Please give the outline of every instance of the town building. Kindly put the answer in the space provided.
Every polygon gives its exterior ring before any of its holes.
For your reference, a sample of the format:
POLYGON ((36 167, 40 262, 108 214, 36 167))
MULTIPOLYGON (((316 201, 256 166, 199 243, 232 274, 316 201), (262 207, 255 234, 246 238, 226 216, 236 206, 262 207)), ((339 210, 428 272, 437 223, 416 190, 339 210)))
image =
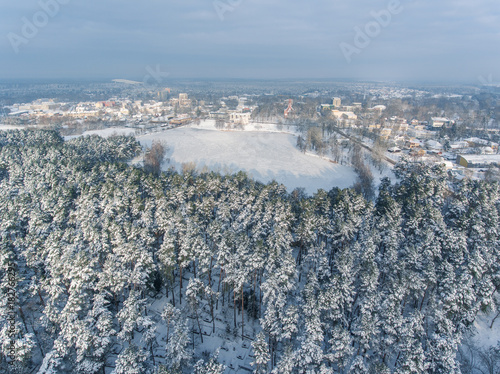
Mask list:
POLYGON ((352 112, 335 110, 332 110, 332 113, 335 118, 339 119, 343 119, 343 118, 351 120, 355 120, 358 118, 357 115, 352 112))
POLYGON ((178 102, 179 102, 179 106, 183 107, 187 107, 191 106, 192 102, 188 97, 188 94, 186 93, 182 93, 178 95, 180 96, 179 97, 178 102))
POLYGON ((468 168, 481 168, 488 167, 491 165, 500 165, 500 155, 457 155, 457 163, 462 166, 468 168))
POLYGON ((251 113, 247 112, 246 113, 236 112, 232 112, 234 113, 230 113, 229 117, 231 122, 236 124, 240 124, 245 125, 249 124, 251 116, 251 113))
POLYGON ((431 122, 430 129, 433 130, 438 130, 444 127, 449 127, 455 122, 447 118, 437 117, 433 117, 431 122))

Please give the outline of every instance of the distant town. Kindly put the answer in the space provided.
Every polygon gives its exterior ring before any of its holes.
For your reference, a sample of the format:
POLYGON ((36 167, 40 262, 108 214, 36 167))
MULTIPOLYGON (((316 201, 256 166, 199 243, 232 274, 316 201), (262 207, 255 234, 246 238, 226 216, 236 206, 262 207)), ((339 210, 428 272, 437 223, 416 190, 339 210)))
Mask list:
POLYGON ((498 87, 405 87, 398 85, 371 83, 339 83, 229 82, 181 82, 171 88, 130 84, 120 82, 83 84, 0 85, 1 128, 56 128, 65 136, 78 135, 90 130, 126 128, 136 135, 159 132, 187 125, 211 121, 218 130, 243 131, 250 123, 275 124, 280 129, 293 129, 298 136, 298 147, 339 163, 349 163, 337 148, 357 144, 378 161, 393 165, 404 155, 423 161, 443 164, 453 178, 495 179, 499 176, 500 154, 499 147, 500 137, 498 87), (53 97, 36 97, 36 92, 53 97), (321 133, 318 138, 314 132, 319 129, 321 133))

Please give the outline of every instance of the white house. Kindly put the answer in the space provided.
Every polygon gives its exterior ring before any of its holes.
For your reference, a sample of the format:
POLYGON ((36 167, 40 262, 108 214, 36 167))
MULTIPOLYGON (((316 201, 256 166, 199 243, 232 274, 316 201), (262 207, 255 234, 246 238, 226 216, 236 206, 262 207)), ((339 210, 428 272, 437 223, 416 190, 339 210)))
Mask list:
POLYGON ((455 122, 447 118, 439 117, 433 117, 432 120, 431 127, 435 129, 438 129, 444 127, 449 127, 455 122))
POLYGON ((230 113, 230 121, 233 123, 245 125, 249 124, 251 116, 251 113, 247 112, 248 113, 234 112, 232 113, 230 113))

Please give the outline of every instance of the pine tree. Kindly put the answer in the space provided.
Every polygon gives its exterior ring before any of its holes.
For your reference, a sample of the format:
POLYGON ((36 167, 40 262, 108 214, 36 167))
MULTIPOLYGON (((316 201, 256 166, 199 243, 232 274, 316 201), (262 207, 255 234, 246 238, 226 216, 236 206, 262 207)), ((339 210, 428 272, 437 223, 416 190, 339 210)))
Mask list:
POLYGON ((303 306, 304 320, 304 331, 299 339, 300 343, 300 347, 297 353, 297 365, 299 372, 314 372, 318 371, 324 359, 323 347, 324 335, 321 320, 320 312, 321 308, 318 304, 317 295, 319 290, 319 286, 315 273, 309 272, 308 281, 304 290, 304 302, 303 306))
POLYGON ((167 368, 175 371, 186 368, 192 358, 193 354, 189 347, 190 340, 189 335, 189 330, 187 320, 181 318, 173 322, 173 332, 166 346, 166 364, 167 368))
POLYGON ((144 300, 140 300, 138 295, 136 291, 131 291, 128 297, 125 301, 123 307, 117 315, 121 328, 118 333, 118 337, 126 342, 130 342, 134 337, 134 330, 141 324, 142 320, 142 311, 144 304, 144 300))
POLYGON ((203 332, 201 328, 200 321, 200 308, 201 300, 205 291, 205 286, 200 280, 196 278, 191 278, 186 290, 186 298, 192 312, 193 312, 198 325, 200 339, 203 344, 203 332))
POLYGON ((201 360, 196 363, 194 367, 194 374, 222 374, 226 371, 226 366, 218 362, 219 349, 217 350, 214 355, 210 358, 208 362, 201 360))
POLYGON ((138 347, 132 344, 126 348, 119 354, 115 364, 115 369, 111 372, 114 374, 139 374, 146 373, 146 368, 145 363, 147 359, 147 355, 138 347))
POLYGON ((255 341, 252 344, 253 351, 255 356, 254 361, 250 364, 255 367, 255 373, 259 374, 263 372, 263 374, 268 372, 268 366, 270 359, 269 349, 264 333, 260 332, 256 337, 255 341))

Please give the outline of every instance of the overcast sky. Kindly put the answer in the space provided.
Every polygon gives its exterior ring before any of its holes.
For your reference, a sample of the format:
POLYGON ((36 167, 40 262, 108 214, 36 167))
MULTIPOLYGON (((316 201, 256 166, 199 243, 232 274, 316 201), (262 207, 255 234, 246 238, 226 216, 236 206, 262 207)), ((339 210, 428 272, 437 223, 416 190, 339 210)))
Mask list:
POLYGON ((492 76, 494 83, 500 82, 500 0, 400 0, 400 6, 391 6, 391 0, 180 0, 0 0, 0 78, 121 78, 143 80, 150 70, 166 73, 172 78, 346 78, 376 80, 428 80, 477 82, 479 76, 492 76), (374 23, 373 12, 387 12, 393 9, 390 22, 381 26, 374 23), (372 36, 356 38, 356 30, 367 30, 372 36), (43 10, 42 4, 56 2, 60 5, 43 10), (34 27, 25 26, 26 22, 34 23, 34 27))

